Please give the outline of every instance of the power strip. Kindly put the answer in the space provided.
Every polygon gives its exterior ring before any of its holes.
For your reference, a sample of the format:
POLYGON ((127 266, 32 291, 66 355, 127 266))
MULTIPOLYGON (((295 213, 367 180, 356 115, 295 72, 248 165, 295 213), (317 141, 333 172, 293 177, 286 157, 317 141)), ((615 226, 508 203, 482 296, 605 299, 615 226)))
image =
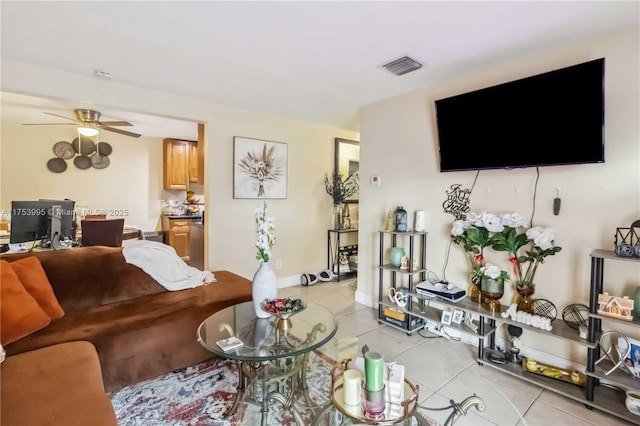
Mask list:
POLYGON ((437 335, 443 336, 447 337, 446 336, 444 332, 444 328, 442 324, 428 321, 425 322, 423 329, 437 335))
POLYGON ((446 326, 440 323, 430 322, 432 321, 427 321, 424 326, 423 329, 433 334, 453 340, 458 341, 461 339, 461 333, 457 330, 453 328, 446 328, 446 326))

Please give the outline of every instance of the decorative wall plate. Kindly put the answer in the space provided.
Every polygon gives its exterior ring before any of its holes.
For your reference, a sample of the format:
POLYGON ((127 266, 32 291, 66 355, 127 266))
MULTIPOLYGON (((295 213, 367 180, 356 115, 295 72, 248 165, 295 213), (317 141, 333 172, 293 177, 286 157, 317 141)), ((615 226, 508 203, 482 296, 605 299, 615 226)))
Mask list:
POLYGON ((112 152, 112 148, 110 144, 101 141, 98 144, 97 150, 98 154, 102 155, 103 156, 109 156, 112 152))
POLYGON ((109 166, 110 162, 109 158, 105 155, 94 154, 90 157, 91 159, 91 164, 93 168, 99 169, 103 169, 109 166))
POLYGON ((51 171, 55 173, 60 173, 64 172, 67 168, 67 164, 65 160, 61 158, 51 158, 47 163, 47 168, 51 171))
POLYGON ((78 138, 75 138, 72 142, 72 146, 76 153, 87 156, 91 154, 96 151, 96 144, 90 138, 86 137, 82 137, 80 147, 78 143, 78 138))
POLYGON ((91 167, 92 166, 92 162, 90 157, 86 155, 78 155, 73 160, 76 167, 80 169, 87 169, 91 167))
POLYGON ((60 141, 55 143, 53 147, 53 151, 55 155, 59 158, 67 160, 73 158, 76 153, 71 143, 64 141, 60 141))

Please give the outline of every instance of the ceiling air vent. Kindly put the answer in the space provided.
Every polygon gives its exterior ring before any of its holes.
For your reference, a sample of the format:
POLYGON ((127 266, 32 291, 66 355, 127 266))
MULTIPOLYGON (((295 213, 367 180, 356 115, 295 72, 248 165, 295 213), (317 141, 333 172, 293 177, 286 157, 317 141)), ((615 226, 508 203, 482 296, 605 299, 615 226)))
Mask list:
POLYGON ((422 64, 411 58, 407 56, 404 56, 400 58, 383 65, 383 68, 394 74, 399 76, 422 68, 422 64))

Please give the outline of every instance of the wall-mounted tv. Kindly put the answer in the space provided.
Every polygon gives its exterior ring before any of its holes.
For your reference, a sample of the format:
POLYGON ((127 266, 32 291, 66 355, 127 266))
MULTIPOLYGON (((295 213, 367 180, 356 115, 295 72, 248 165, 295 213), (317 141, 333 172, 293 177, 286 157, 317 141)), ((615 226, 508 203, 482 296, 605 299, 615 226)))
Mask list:
POLYGON ((604 80, 605 58, 595 60, 435 101, 437 127, 441 172, 454 171, 598 163, 604 162, 604 80))

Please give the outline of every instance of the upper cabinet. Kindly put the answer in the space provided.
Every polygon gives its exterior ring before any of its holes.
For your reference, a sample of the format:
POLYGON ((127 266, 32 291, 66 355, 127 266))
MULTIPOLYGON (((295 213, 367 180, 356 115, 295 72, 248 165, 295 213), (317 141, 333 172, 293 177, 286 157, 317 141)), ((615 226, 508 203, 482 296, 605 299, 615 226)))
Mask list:
POLYGON ((189 190, 189 183, 195 183, 200 185, 204 185, 204 124, 198 124, 198 141, 184 140, 168 138, 164 139, 163 159, 164 187, 165 190, 189 190))
POLYGON ((199 167, 198 166, 198 144, 195 142, 189 142, 188 146, 189 150, 189 169, 188 174, 189 178, 189 182, 198 183, 198 175, 199 177, 198 171, 199 167))
POLYGON ((197 171, 198 169, 197 178, 197 182, 200 186, 205 184, 205 135, 205 125, 199 122, 198 127, 197 155, 197 171))
POLYGON ((164 186, 164 190, 187 190, 189 183, 189 147, 190 141, 171 139, 164 139, 163 160, 164 186))

